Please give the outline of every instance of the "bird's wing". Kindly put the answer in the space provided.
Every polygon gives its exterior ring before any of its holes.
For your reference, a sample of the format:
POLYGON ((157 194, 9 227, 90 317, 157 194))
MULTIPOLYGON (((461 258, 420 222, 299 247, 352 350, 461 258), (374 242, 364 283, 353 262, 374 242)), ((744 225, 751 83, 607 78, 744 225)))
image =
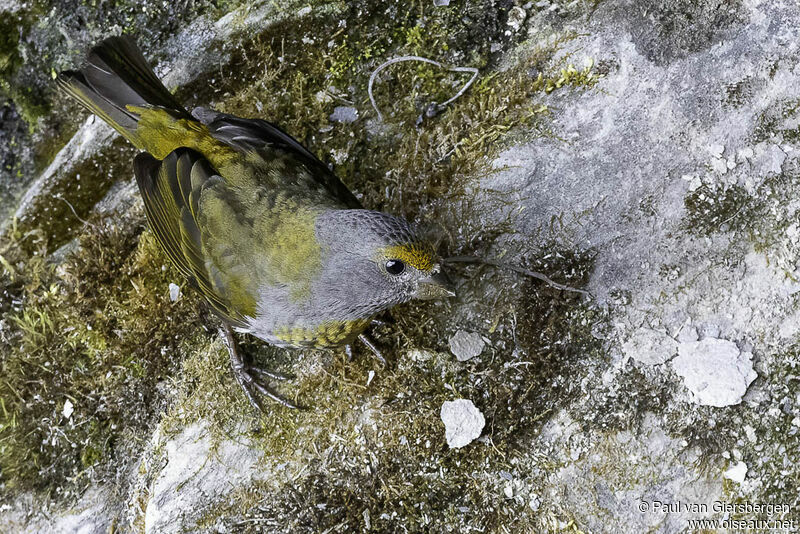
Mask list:
POLYGON ((225 183, 201 154, 186 148, 180 148, 170 153, 162 162, 145 153, 138 154, 134 162, 135 174, 144 202, 145 210, 156 238, 172 262, 194 287, 199 290, 218 314, 233 326, 242 327, 247 326, 245 316, 255 312, 255 297, 239 284, 228 282, 217 270, 204 251, 201 229, 198 224, 200 196, 203 192, 225 183))
POLYGON ((352 193, 327 166, 296 140, 274 124, 260 119, 246 119, 197 107, 192 114, 206 125, 214 138, 238 150, 245 152, 260 151, 266 149, 279 152, 284 157, 290 157, 307 168, 310 176, 327 190, 327 192, 348 208, 358 209, 363 207, 352 193))

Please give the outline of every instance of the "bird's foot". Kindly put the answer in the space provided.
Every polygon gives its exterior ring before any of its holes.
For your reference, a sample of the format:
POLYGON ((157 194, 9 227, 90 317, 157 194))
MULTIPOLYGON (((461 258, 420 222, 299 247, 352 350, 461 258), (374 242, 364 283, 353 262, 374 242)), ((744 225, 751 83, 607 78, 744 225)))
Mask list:
POLYGON ((243 366, 238 368, 234 366, 233 371, 235 377, 249 401, 256 409, 263 412, 264 410, 255 394, 257 392, 288 408, 295 409, 299 409, 299 406, 276 392, 266 384, 257 379, 254 375, 265 376, 275 378, 275 373, 260 368, 243 366))
POLYGON ((251 405, 262 413, 264 410, 255 393, 263 395, 288 408, 299 410, 299 406, 287 399, 259 380, 256 376, 269 378, 277 380, 288 380, 291 376, 245 364, 239 352, 232 330, 229 325, 225 325, 220 328, 220 334, 225 345, 228 350, 233 374, 251 405))

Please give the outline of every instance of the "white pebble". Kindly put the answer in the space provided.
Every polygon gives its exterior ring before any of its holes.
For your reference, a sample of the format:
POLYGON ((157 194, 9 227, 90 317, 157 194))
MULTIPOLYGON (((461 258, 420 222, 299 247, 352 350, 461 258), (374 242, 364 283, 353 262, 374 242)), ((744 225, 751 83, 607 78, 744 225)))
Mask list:
POLYGON ((445 437, 450 448, 460 448, 467 445, 479 437, 485 424, 485 418, 478 408, 474 405, 472 401, 465 399, 458 399, 454 401, 447 401, 443 403, 440 413, 441 419, 445 426, 445 437))
POLYGON ((179 286, 173 283, 169 283, 169 296, 171 302, 176 302, 181 296, 181 290, 179 286))
POLYGON ((451 351, 459 361, 467 361, 481 354, 486 344, 480 334, 458 330, 449 340, 449 346, 451 351))
POLYGON ((747 465, 744 462, 740 461, 736 464, 723 473, 723 477, 737 483, 741 484, 745 479, 748 469, 747 465))
POLYGON ((72 402, 68 399, 67 399, 64 404, 63 410, 62 411, 62 415, 66 418, 70 418, 74 411, 74 406, 72 402))
POLYGON ((346 123, 350 123, 355 122, 358 118, 358 111, 356 108, 347 106, 338 106, 334 108, 333 113, 329 116, 329 120, 333 122, 346 123))

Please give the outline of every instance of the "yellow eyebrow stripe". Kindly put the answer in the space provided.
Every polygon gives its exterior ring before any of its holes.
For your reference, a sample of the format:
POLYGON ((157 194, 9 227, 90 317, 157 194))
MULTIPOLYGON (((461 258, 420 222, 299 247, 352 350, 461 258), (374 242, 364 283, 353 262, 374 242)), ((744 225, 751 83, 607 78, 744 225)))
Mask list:
POLYGON ((388 259, 397 259, 421 271, 430 271, 434 266, 435 252, 430 246, 410 243, 395 245, 384 248, 381 252, 388 259))

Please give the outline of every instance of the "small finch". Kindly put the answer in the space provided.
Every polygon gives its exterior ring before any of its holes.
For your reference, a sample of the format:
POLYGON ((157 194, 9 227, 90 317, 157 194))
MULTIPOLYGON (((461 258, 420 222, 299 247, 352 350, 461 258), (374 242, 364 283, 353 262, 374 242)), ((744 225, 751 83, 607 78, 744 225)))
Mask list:
POLYGON ((263 380, 285 376, 246 365, 239 353, 232 331, 247 333, 276 346, 331 349, 348 345, 358 338, 378 313, 412 299, 433 299, 454 295, 432 244, 402 218, 364 208, 343 183, 320 160, 284 131, 264 120, 242 118, 202 108, 187 112, 156 76, 130 37, 112 37, 93 47, 82 70, 62 72, 57 79, 58 86, 106 122, 142 151, 134 160, 134 171, 152 232, 166 255, 193 287, 201 293, 222 322, 220 332, 229 352, 234 375, 251 403, 260 410, 259 393, 292 408, 297 406, 271 389, 263 380))

